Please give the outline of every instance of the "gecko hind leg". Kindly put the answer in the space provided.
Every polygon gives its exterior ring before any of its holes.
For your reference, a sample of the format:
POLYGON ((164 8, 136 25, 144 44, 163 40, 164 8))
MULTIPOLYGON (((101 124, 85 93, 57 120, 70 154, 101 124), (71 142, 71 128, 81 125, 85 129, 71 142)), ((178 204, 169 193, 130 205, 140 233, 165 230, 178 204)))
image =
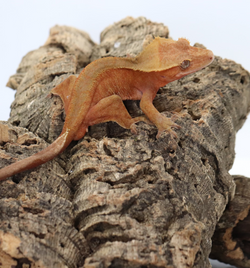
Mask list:
POLYGON ((72 92, 73 91, 75 82, 77 78, 73 75, 70 76, 51 90, 51 94, 57 95, 60 96, 64 104, 65 113, 68 114, 69 103, 70 103, 72 92))
POLYGON ((90 109, 83 123, 77 132, 74 139, 77 140, 83 137, 86 131, 86 127, 93 125, 109 121, 113 121, 117 123, 122 127, 127 129, 131 129, 132 133, 137 133, 135 123, 140 122, 138 121, 143 121, 147 123, 151 123, 146 116, 141 116, 132 118, 128 112, 121 98, 117 95, 113 95, 102 99, 95 105, 90 109))

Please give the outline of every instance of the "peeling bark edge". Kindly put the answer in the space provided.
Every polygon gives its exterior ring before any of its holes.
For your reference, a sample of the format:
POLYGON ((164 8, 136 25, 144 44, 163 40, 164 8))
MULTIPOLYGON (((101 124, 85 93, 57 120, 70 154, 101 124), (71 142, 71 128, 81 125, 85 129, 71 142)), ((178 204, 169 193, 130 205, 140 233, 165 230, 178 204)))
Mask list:
POLYGON ((229 202, 226 209, 216 227, 214 235, 212 239, 213 243, 212 249, 210 257, 236 266, 237 267, 250 267, 250 228, 249 230, 250 222, 250 179, 246 177, 237 175, 239 176, 233 176, 236 184, 236 191, 234 199, 229 202))

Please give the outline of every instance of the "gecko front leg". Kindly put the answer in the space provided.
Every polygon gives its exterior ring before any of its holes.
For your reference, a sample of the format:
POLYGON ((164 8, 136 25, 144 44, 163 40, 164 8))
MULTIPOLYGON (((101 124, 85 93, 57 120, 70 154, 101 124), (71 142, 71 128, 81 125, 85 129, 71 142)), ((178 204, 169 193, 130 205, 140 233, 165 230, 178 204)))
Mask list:
POLYGON ((156 94, 154 91, 150 90, 145 90, 143 93, 140 104, 141 109, 149 119, 158 129, 158 133, 156 137, 157 138, 159 138, 163 132, 168 131, 173 137, 177 138, 177 136, 176 132, 171 129, 174 128, 179 130, 180 126, 174 123, 171 119, 166 117, 160 113, 159 112, 154 106, 152 102, 156 94))

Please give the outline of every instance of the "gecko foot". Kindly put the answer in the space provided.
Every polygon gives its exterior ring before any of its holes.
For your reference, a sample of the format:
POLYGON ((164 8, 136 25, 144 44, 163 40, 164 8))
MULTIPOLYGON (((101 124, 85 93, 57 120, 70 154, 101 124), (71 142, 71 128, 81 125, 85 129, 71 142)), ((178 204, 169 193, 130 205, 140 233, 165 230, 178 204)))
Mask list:
POLYGON ((178 137, 176 132, 173 130, 171 129, 180 129, 181 127, 173 122, 172 120, 166 117, 162 118, 161 119, 161 123, 159 128, 158 126, 158 132, 156 138, 158 139, 162 134, 166 132, 170 134, 171 137, 176 138, 178 137))
POLYGON ((152 124, 152 122, 145 116, 138 116, 140 117, 136 117, 132 119, 132 123, 133 122, 130 126, 131 131, 133 134, 137 134, 138 132, 137 133, 136 123, 141 121, 146 123, 148 124, 152 124))

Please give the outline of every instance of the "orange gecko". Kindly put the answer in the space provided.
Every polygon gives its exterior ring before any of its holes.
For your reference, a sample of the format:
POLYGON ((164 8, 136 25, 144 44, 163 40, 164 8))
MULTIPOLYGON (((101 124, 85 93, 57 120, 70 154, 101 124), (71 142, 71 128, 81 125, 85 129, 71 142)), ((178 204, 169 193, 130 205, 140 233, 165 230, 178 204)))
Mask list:
POLYGON ((72 140, 79 140, 84 136, 89 126, 103 122, 114 121, 124 128, 135 131, 135 123, 141 121, 147 122, 146 117, 140 117, 132 118, 129 114, 121 100, 140 100, 140 108, 151 122, 158 128, 157 138, 166 130, 176 137, 176 133, 171 128, 179 128, 172 120, 159 113, 152 103, 159 88, 173 81, 204 68, 212 62, 214 57, 213 53, 209 50, 190 46, 189 42, 185 39, 181 38, 176 41, 164 38, 156 37, 143 50, 138 56, 121 58, 117 57, 107 57, 96 60, 85 67, 78 77, 72 76, 69 77, 53 89, 52 93, 60 96, 63 101, 66 114, 66 118, 61 134, 53 143, 43 150, 27 158, 0 169, 0 180, 3 180, 15 174, 38 166, 52 159, 63 151, 70 144, 72 140))

